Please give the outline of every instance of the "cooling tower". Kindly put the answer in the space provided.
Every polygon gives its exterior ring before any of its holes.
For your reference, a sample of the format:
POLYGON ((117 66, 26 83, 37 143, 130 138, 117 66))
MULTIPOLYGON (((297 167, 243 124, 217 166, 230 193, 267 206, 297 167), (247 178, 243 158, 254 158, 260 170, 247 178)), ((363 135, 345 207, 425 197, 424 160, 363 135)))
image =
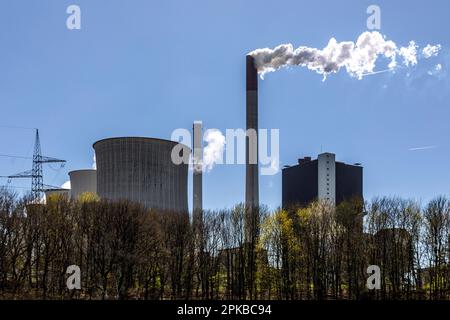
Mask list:
POLYGON ((153 138, 133 137, 122 137, 120 138, 111 138, 98 141, 93 146, 96 155, 97 175, 97 192, 100 197, 112 200, 129 200, 141 204, 147 208, 151 208, 181 212, 188 212, 187 190, 188 170, 188 162, 190 150, 187 146, 171 141, 153 138), (185 162, 176 165, 172 160, 171 154, 175 146, 178 150, 176 154, 178 158, 184 157, 185 162))
POLYGON ((95 169, 85 169, 83 170, 76 170, 69 172, 71 187, 70 194, 72 199, 76 200, 81 194, 86 193, 90 193, 97 194, 97 173, 95 169))

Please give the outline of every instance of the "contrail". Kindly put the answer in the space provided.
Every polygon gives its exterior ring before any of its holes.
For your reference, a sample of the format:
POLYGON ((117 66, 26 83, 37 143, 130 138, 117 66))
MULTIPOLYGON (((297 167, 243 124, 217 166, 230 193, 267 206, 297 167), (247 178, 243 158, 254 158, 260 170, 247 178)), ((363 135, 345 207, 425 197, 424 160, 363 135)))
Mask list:
POLYGON ((319 74, 324 75, 324 81, 329 73, 336 73, 343 67, 350 76, 360 79, 364 76, 370 74, 375 74, 374 67, 379 56, 388 59, 388 70, 393 70, 398 67, 397 59, 401 59, 401 64, 407 67, 416 65, 418 62, 418 58, 429 58, 437 55, 442 46, 429 44, 418 54, 419 47, 414 41, 410 41, 408 45, 400 47, 395 43, 376 31, 370 32, 366 31, 359 36, 356 42, 350 41, 338 42, 335 38, 331 38, 325 48, 321 49, 300 46, 296 50, 292 44, 282 44, 272 49, 268 48, 256 49, 248 54, 254 58, 256 67, 261 77, 266 73, 273 72, 285 67, 294 66, 298 66, 305 67, 319 74))
POLYGON ((438 145, 431 145, 427 146, 417 147, 409 148, 408 151, 417 151, 424 150, 433 149, 438 147, 438 145))
POLYGON ((362 77, 374 75, 378 74, 393 71, 390 69, 383 69, 385 70, 375 71, 370 73, 366 73, 361 75, 362 77))

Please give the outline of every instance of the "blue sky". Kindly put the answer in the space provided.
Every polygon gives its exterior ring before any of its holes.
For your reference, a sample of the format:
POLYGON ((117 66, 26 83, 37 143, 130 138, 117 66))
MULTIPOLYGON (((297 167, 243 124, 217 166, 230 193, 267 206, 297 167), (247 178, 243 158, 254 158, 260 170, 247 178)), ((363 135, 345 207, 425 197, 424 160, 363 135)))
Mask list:
MULTIPOLYGON (((449 55, 450 3, 446 1, 254 1, 250 0, 136 1, 109 0, 49 1, 3 0, 0 7, 0 125, 40 128, 43 154, 68 159, 66 167, 59 171, 56 166, 46 169, 46 184, 60 185, 67 180, 67 171, 91 167, 93 154, 92 143, 99 139, 115 136, 145 136, 169 138, 175 128, 191 128, 193 120, 202 120, 206 128, 241 128, 245 126, 245 54, 257 48, 272 47, 284 43, 323 48, 332 36, 339 41, 354 40, 366 29, 366 6, 377 3, 381 9, 381 32, 401 46, 414 39, 419 45, 440 43, 443 48, 439 56, 407 70, 369 76, 360 81, 342 72, 330 75, 324 83, 321 76, 303 68, 292 68, 268 74, 260 84, 260 128, 280 128, 280 165, 294 164, 299 157, 310 155, 314 157, 322 150, 337 153, 337 160, 362 163, 364 167, 364 192, 367 199, 377 195, 397 195, 426 201, 437 195, 450 193, 450 150, 448 125, 450 117, 449 55), (72 4, 80 5, 82 30, 67 30, 66 25, 66 8, 72 4), (438 62, 443 70, 433 77, 426 73, 438 62), (435 146, 429 149, 412 151, 408 149, 424 146, 435 146)), ((219 165, 204 176, 204 207, 209 208, 229 207, 244 200, 245 167, 237 165, 219 165)), ((0 154, 31 156, 34 136, 31 130, 0 127, 0 154)), ((281 204, 281 174, 260 178, 260 201, 274 208, 281 204)), ((0 176, 30 169, 30 160, 0 157, 0 176)), ((29 181, 15 181, 12 185, 28 187, 29 181)))

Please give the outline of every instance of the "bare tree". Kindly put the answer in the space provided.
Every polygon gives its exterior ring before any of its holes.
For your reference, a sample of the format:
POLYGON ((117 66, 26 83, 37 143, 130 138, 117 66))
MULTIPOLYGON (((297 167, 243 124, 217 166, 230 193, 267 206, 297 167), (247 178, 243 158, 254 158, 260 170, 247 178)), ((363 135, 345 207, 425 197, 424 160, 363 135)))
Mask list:
POLYGON ((450 206, 448 199, 442 197, 438 197, 429 203, 424 212, 425 231, 424 234, 424 244, 426 248, 426 255, 428 262, 428 272, 429 294, 430 299, 444 299, 448 297, 449 281, 449 256, 450 206))

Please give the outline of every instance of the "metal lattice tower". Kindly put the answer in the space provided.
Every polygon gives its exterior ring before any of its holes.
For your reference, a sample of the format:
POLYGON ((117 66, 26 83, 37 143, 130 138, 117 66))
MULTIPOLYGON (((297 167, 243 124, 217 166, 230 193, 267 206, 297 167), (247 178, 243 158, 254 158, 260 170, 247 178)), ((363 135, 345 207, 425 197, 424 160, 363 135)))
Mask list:
POLYGON ((14 175, 6 176, 9 180, 13 179, 22 178, 31 178, 31 201, 34 203, 39 203, 42 198, 45 191, 58 190, 63 190, 60 188, 44 185, 43 180, 43 163, 61 163, 62 167, 67 160, 63 160, 49 157, 42 156, 41 151, 41 147, 40 143, 39 132, 36 128, 36 132, 34 149, 32 165, 32 170, 28 170, 14 175))
POLYGON ((32 186, 31 190, 32 196, 33 201, 38 201, 42 198, 43 188, 43 176, 42 159, 40 141, 39 135, 39 131, 37 129, 36 131, 35 144, 34 148, 32 168, 32 186))

